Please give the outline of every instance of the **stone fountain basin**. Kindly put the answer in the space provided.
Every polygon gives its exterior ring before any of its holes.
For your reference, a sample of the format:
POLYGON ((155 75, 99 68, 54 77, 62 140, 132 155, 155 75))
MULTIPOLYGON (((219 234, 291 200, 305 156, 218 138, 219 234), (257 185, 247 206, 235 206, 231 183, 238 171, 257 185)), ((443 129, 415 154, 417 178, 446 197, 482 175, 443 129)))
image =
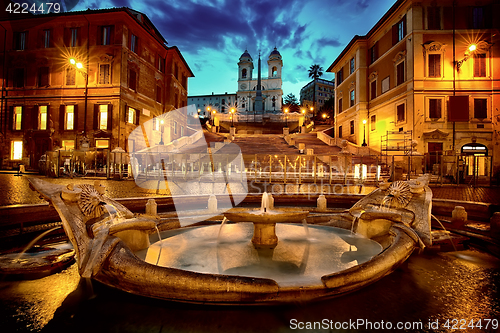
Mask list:
POLYGON ((264 213, 260 208, 251 210, 247 208, 233 208, 228 211, 223 213, 227 219, 233 222, 251 222, 264 224, 283 223, 293 223, 300 222, 305 219, 309 213, 308 211, 298 210, 292 208, 268 209, 264 213))

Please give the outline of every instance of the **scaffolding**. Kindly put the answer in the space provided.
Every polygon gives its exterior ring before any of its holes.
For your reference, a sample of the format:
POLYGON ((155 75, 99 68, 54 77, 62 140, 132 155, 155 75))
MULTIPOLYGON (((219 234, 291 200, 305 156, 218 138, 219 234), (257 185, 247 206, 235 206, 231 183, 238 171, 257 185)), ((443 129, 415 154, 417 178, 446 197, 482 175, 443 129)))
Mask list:
POLYGON ((404 152, 405 155, 411 153, 412 147, 411 145, 412 141, 412 130, 407 131, 387 131, 386 134, 381 137, 381 154, 387 156, 391 152, 404 152))

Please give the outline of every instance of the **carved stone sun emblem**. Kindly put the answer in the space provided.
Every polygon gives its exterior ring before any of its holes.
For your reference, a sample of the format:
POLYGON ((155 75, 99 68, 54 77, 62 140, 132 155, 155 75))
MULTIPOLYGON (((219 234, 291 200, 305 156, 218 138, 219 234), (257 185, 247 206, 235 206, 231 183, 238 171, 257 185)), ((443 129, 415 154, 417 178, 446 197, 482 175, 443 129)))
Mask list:
POLYGON ((80 197, 79 206, 84 215, 90 217, 98 217, 104 214, 105 210, 104 208, 104 204, 106 200, 104 196, 99 193, 92 185, 87 184, 78 185, 82 191, 80 197))
POLYGON ((394 181, 391 185, 387 190, 387 196, 383 199, 382 204, 386 207, 403 208, 407 206, 411 200, 413 195, 410 190, 410 187, 407 182, 403 181, 394 181))

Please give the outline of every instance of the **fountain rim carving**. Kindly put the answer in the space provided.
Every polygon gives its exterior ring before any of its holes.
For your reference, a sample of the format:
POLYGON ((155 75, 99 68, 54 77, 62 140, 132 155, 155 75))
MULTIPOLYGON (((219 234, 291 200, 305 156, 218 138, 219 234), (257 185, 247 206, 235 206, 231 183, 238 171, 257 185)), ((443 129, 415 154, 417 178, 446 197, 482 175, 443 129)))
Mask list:
MULTIPOLYGON (((391 272, 400 264, 406 260, 419 245, 419 240, 415 233, 406 225, 390 221, 383 236, 375 240, 383 246, 383 251, 367 262, 339 272, 322 276, 321 284, 297 287, 280 287, 273 279, 229 275, 200 273, 150 264, 139 258, 123 239, 117 237, 117 232, 106 237, 98 253, 98 264, 90 270, 92 279, 109 286, 131 293, 149 297, 182 302, 225 305, 272 304, 302 301, 310 301, 326 297, 332 297, 357 290, 380 279, 391 272)), ((54 205, 60 216, 65 230, 74 246, 80 262, 90 238, 85 233, 86 229, 70 220, 79 207, 76 202, 62 199, 61 194, 67 188, 61 185, 56 185, 37 179, 30 179, 31 186, 54 205)), ((139 219, 119 231, 142 229, 147 229, 146 225, 151 226, 151 221, 139 219)), ((369 201, 371 194, 359 201, 369 201)), ((84 267, 79 264, 80 275, 84 267)), ((425 186, 425 194, 431 191, 425 186)))

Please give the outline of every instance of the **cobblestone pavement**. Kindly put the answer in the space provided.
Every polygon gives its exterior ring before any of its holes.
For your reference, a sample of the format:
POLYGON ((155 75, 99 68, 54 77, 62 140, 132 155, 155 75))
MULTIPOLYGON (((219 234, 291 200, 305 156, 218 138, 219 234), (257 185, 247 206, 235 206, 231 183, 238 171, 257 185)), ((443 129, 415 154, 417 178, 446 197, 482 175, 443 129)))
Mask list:
MULTIPOLYGON (((65 185, 70 183, 79 184, 85 183, 92 184, 95 179, 81 178, 50 178, 34 174, 26 174, 22 176, 18 176, 13 173, 0 173, 0 206, 4 206, 22 204, 37 204, 46 202, 37 195, 38 194, 30 189, 28 179, 30 177, 39 177, 52 183, 65 185)), ((496 187, 480 187, 474 188, 466 186, 437 186, 432 188, 434 198, 500 204, 500 188, 496 187)), ((121 198, 163 196, 169 195, 168 190, 162 189, 157 190, 158 182, 154 180, 143 182, 138 185, 132 180, 113 180, 99 179, 100 183, 106 187, 108 196, 114 198, 121 198)), ((362 189, 362 194, 370 192, 374 187, 367 187, 362 189)), ((355 190, 347 192, 353 193, 357 193, 358 186, 351 186, 355 190)))

